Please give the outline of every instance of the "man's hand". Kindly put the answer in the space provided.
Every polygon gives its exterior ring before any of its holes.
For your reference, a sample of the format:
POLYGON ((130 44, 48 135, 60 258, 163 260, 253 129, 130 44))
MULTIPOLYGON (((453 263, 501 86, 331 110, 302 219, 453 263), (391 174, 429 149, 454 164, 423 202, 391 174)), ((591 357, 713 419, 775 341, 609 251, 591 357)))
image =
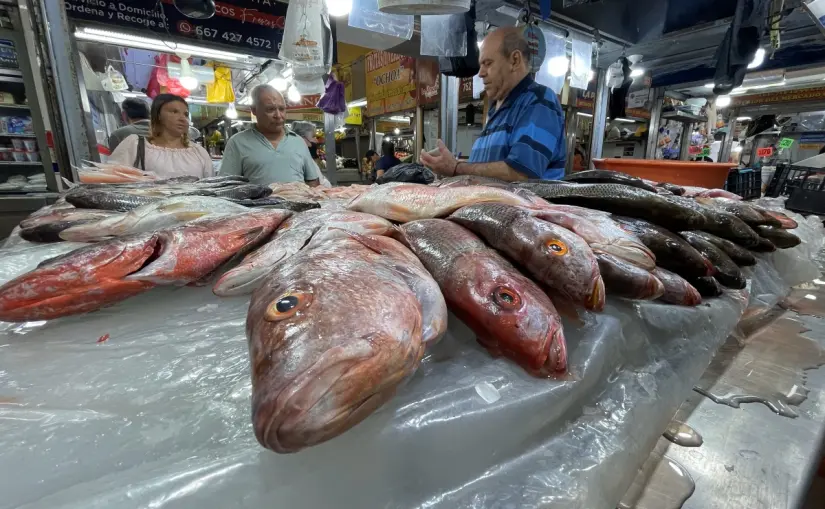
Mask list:
POLYGON ((437 143, 438 154, 434 155, 426 151, 422 150, 420 157, 420 162, 436 173, 446 177, 454 176, 458 162, 455 156, 448 150, 443 142, 439 139, 437 143))

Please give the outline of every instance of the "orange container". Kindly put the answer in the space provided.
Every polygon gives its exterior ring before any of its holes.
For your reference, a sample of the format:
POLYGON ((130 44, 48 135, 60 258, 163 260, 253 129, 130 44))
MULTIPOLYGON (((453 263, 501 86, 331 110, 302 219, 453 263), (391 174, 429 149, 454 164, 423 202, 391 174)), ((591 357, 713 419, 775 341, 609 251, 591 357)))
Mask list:
POLYGON ((730 169, 738 167, 737 163, 720 163, 631 159, 611 158, 609 159, 594 159, 593 163, 596 169, 615 171, 658 182, 665 182, 678 185, 693 186, 708 188, 722 188, 726 182, 730 169))

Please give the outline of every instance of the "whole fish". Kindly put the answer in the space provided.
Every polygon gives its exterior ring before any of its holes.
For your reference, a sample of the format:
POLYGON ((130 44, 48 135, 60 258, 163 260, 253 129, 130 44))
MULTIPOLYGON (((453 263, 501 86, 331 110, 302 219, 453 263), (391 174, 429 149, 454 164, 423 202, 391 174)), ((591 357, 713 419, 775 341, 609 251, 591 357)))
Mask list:
POLYGON ((717 198, 723 198, 737 201, 742 200, 742 197, 734 193, 721 189, 711 189, 693 186, 682 186, 683 191, 683 196, 688 197, 717 198))
POLYGON ((700 278, 694 278, 686 280, 700 293, 701 297, 715 297, 723 294, 723 289, 714 277, 702 277, 700 278))
POLYGON ((561 180, 566 181, 580 183, 598 183, 617 184, 630 186, 652 192, 656 192, 655 187, 645 182, 641 179, 621 172, 610 171, 606 170, 584 170, 567 175, 561 180))
POLYGON ((556 203, 570 204, 643 219, 676 231, 684 229, 701 229, 707 221, 704 215, 671 199, 676 197, 664 196, 630 186, 615 184, 592 184, 566 185, 531 183, 517 183, 518 186, 532 191, 543 199, 556 203))
POLYGON ((773 220, 765 217, 753 206, 749 203, 722 198, 698 197, 694 200, 705 206, 730 213, 734 215, 752 227, 773 222, 773 220))
POLYGON ((608 295, 639 300, 652 300, 661 297, 665 290, 663 285, 652 273, 609 254, 597 253, 597 257, 601 273, 608 295))
POLYGON ((63 221, 55 221, 48 223, 42 224, 28 228, 21 228, 19 232, 20 237, 26 241, 38 243, 50 243, 64 241, 60 236, 60 232, 70 227, 85 224, 96 220, 94 219, 87 219, 85 220, 63 221))
POLYGON ((655 255, 657 265, 676 273, 686 278, 697 277, 703 277, 712 275, 714 270, 712 264, 686 241, 682 238, 666 229, 643 220, 613 215, 613 219, 643 242, 655 255))
POLYGON ((230 182, 235 182, 248 183, 249 179, 246 177, 238 175, 225 175, 223 176, 217 176, 202 178, 196 181, 197 183, 202 184, 223 183, 230 182))
POLYGON ((436 283, 411 252, 389 237, 356 235, 333 239, 313 249, 302 251, 275 268, 252 297, 246 324, 252 375, 252 422, 256 437, 263 446, 281 453, 288 453, 329 440, 357 424, 392 397, 400 383, 410 377, 417 369, 427 344, 436 341, 446 330, 447 318, 446 305, 436 283))
POLYGON ((758 244, 758 236, 755 231, 744 222, 734 215, 725 211, 703 205, 692 199, 675 196, 665 198, 691 208, 704 215, 706 219, 706 224, 702 227, 693 229, 702 230, 732 241, 743 246, 748 247, 758 244))
POLYGON ((156 234, 143 234, 88 246, 41 263, 37 268, 10 281, 0 287, 0 321, 18 322, 50 319, 94 311, 150 289, 155 285, 149 282, 123 280, 126 276, 140 269, 154 254, 159 242, 156 234))
POLYGON ((531 200, 503 189, 483 186, 471 186, 446 188, 434 187, 421 184, 391 183, 371 188, 347 204, 350 210, 370 213, 393 221, 406 222, 422 219, 444 217, 464 206, 479 203, 500 203, 527 206, 531 205, 531 200))
POLYGON ((413 221, 399 227, 400 235, 438 283, 450 309, 477 334, 479 342, 495 355, 505 355, 534 375, 543 376, 566 370, 566 346, 559 317, 549 297, 533 282, 524 276, 507 261, 468 230, 455 223, 439 219, 413 221))
MULTIPOLYGON (((684 195, 685 191, 683 187, 673 184, 664 182, 660 182, 655 184, 656 187, 662 188, 670 192, 675 195, 680 196, 684 195)), ((649 185, 652 182, 646 181, 649 185)))
POLYGON ((724 286, 735 289, 743 289, 746 285, 746 281, 738 267, 725 252, 720 249, 713 244, 694 232, 681 232, 680 235, 696 249, 710 260, 716 270, 714 277, 724 286))
POLYGON ((764 224, 768 226, 772 226, 777 228, 790 229, 794 229, 798 227, 798 223, 796 221, 780 211, 763 208, 764 207, 751 206, 764 217, 766 221, 764 224))
POLYGON ((307 201, 290 201, 279 197, 272 196, 256 199, 245 199, 241 200, 233 199, 228 200, 246 207, 255 208, 280 209, 296 212, 301 212, 313 209, 317 209, 321 207, 320 203, 307 201))
POLYGON ((260 286, 267 275, 276 264, 303 249, 313 248, 329 240, 349 236, 350 232, 366 235, 388 235, 392 230, 392 225, 389 221, 374 215, 358 212, 314 209, 295 216, 283 223, 271 241, 256 251, 248 255, 238 266, 227 272, 217 281, 213 288, 215 294, 223 297, 250 293, 260 286))
POLYGON ((658 267, 653 271, 653 275, 664 285, 664 294, 658 299, 666 303, 687 306, 696 306, 702 303, 702 299, 698 290, 687 281, 678 275, 664 269, 658 267))
POLYGON ((82 188, 78 191, 72 190, 65 195, 66 201, 78 208, 107 210, 124 212, 129 211, 144 205, 159 201, 161 197, 155 197, 131 194, 102 189, 97 189, 87 190, 82 188))
POLYGON ((60 233, 60 237, 69 241, 87 242, 151 231, 176 226, 196 219, 227 214, 235 214, 249 212, 247 208, 221 198, 194 196, 186 196, 163 199, 137 208, 121 216, 116 216, 69 228, 60 233))
POLYGON ((240 200, 253 200, 267 197, 273 193, 271 187, 254 184, 245 184, 237 186, 221 189, 213 191, 215 196, 240 200))
POLYGON ((591 249, 581 237, 564 228, 540 219, 531 210, 500 204, 478 204, 465 207, 453 213, 448 219, 467 228, 483 238, 489 244, 530 272, 536 281, 557 292, 565 299, 591 310, 601 311, 604 306, 604 285, 599 273, 598 263, 591 249))
POLYGON ((97 220, 122 214, 118 212, 100 210, 80 209, 73 207, 69 208, 54 210, 46 214, 38 215, 32 215, 20 222, 20 229, 29 229, 57 222, 67 222, 93 220, 97 220))
POLYGON ((720 238, 708 233, 696 231, 698 232, 692 232, 710 242, 727 254, 738 266, 752 266, 756 264, 756 259, 750 251, 726 239, 720 238))
POLYGON ((767 226, 758 226, 757 231, 760 236, 767 239, 776 247, 780 249, 785 249, 792 248, 802 243, 800 238, 784 229, 767 226))
POLYGON ((638 238, 612 220, 609 214, 578 207, 562 205, 550 205, 535 212, 535 216, 543 220, 556 224, 572 231, 584 239, 594 253, 607 253, 649 271, 656 266, 656 256, 638 238))
POLYGON ((281 223, 293 213, 286 211, 254 211, 241 214, 197 221, 190 224, 158 232, 161 248, 156 259, 124 279, 171 285, 183 285, 206 279, 223 264, 235 256, 241 256, 266 241, 281 223))
POLYGON ((763 237, 760 237, 760 241, 758 245, 749 248, 751 251, 764 253, 776 251, 777 247, 769 240, 763 237))

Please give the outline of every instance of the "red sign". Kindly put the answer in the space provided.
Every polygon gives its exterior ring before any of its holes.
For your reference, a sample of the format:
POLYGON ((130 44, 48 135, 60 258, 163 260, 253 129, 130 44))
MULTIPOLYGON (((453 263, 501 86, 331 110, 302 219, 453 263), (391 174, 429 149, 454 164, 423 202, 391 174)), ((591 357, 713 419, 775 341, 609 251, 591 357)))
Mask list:
POLYGON ((704 148, 700 146, 696 146, 690 145, 688 151, 689 155, 697 155, 701 153, 703 149, 704 148))
POLYGON ((757 156, 760 157, 770 157, 773 155, 774 151, 773 147, 765 147, 763 148, 758 148, 757 151, 757 156))

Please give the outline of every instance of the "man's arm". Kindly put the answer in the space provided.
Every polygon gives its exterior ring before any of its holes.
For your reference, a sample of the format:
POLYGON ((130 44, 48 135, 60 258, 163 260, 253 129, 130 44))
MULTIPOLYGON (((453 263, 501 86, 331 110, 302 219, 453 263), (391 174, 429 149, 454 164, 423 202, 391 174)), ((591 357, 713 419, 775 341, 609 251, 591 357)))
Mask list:
POLYGON ((222 158, 219 173, 221 176, 230 175, 236 175, 241 176, 243 170, 241 156, 234 139, 230 138, 227 142, 222 158))
POLYGON ((319 167, 312 158, 308 148, 304 147, 303 164, 304 179, 306 184, 311 187, 316 187, 320 185, 320 169, 319 167))
POLYGON ((480 163, 459 162, 446 147, 440 139, 438 145, 439 154, 422 151, 420 157, 422 163, 440 175, 448 177, 458 175, 475 175, 496 178, 508 181, 525 180, 530 177, 519 172, 504 161, 480 163))

